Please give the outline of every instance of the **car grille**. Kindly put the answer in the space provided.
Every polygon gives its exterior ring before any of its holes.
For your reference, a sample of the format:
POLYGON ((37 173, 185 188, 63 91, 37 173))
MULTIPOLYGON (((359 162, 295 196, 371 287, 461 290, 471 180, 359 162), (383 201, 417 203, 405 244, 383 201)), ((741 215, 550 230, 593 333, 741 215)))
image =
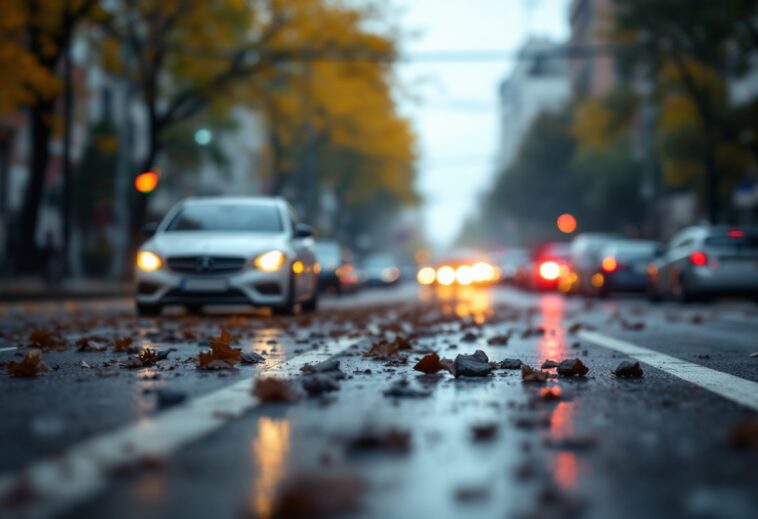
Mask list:
POLYGON ((178 273, 194 275, 210 275, 227 274, 239 271, 243 268, 245 262, 245 258, 233 257, 205 256, 184 256, 182 257, 171 257, 167 259, 167 265, 173 271, 178 273))

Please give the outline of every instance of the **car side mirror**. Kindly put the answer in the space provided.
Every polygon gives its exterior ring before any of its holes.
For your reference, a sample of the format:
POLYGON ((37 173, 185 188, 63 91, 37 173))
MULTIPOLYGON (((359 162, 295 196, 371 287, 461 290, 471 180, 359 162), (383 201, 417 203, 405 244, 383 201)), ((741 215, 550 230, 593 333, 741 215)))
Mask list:
POLYGON ((313 236, 313 227, 307 224, 299 223, 295 225, 294 234, 295 238, 308 238, 313 236))
POLYGON ((142 231, 144 237, 149 238, 155 235, 159 224, 154 222, 152 222, 144 225, 142 231))

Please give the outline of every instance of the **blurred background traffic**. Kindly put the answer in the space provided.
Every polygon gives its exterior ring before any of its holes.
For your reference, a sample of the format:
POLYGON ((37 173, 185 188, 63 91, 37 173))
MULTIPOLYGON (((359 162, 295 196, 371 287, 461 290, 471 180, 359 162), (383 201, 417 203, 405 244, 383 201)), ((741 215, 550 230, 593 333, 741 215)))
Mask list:
POLYGON ((95 283, 107 286, 129 283, 144 224, 160 220, 176 202, 190 196, 283 196, 316 231, 321 290, 341 295, 369 287, 408 282, 441 286, 509 283, 525 289, 602 297, 625 291, 682 300, 737 294, 755 298, 758 287, 758 2, 754 0, 519 0, 459 2, 284 0, 6 0, 0 4, 0 280, 2 290, 72 290, 95 283))

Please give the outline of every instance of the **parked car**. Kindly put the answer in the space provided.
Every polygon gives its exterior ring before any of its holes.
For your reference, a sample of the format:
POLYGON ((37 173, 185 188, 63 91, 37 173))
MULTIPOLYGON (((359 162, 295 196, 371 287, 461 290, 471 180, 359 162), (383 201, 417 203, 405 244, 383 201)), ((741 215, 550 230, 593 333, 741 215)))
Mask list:
POLYGON ((366 286, 390 286, 399 282, 401 277, 401 272, 399 264, 393 255, 386 253, 375 253, 367 256, 362 263, 361 270, 364 282, 366 286))
POLYGON ((655 258, 662 246, 654 241, 626 239, 611 242, 600 250, 600 268, 592 276, 590 280, 592 294, 603 296, 619 292, 645 292, 647 288, 647 272, 648 266, 655 258))
POLYGON ((567 290, 571 293, 579 293, 587 295, 593 294, 596 288, 592 284, 592 278, 601 268, 602 254, 601 250, 612 242, 624 238, 618 234, 608 233, 584 233, 577 236, 571 243, 570 247, 569 262, 571 266, 570 285, 567 290))
POLYGON ((727 295, 741 295, 758 299, 758 229, 717 226, 692 226, 681 231, 673 237, 666 250, 654 261, 650 264, 648 271, 648 289, 650 298, 656 300, 662 297, 669 297, 682 301, 687 301, 703 297, 711 297, 727 295))
POLYGON ((146 228, 150 237, 139 250, 136 263, 136 310, 141 315, 158 315, 165 305, 184 305, 190 313, 200 312, 204 305, 237 304, 270 307, 277 313, 291 313, 299 303, 305 311, 315 310, 317 303, 317 270, 311 226, 297 222, 293 208, 282 198, 191 198, 178 203, 159 224, 146 228))
POLYGON ((319 287, 320 291, 332 291, 339 295, 356 292, 358 282, 358 277, 357 272, 352 262, 352 255, 336 241, 332 240, 317 240, 315 246, 316 255, 320 266, 319 279, 319 287))

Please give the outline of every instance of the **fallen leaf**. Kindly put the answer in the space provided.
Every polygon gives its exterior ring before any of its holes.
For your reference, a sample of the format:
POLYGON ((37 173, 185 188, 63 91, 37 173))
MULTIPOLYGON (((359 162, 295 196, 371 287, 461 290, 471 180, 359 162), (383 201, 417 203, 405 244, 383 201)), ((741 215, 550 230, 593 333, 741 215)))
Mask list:
POLYGON ((122 338, 113 338, 114 345, 113 352, 132 353, 136 353, 140 350, 136 347, 132 346, 134 339, 130 337, 126 337, 122 338))
POLYGON ((17 377, 34 377, 41 373, 49 371, 49 367, 42 361, 42 356, 40 350, 32 350, 27 352, 22 361, 20 362, 11 361, 7 363, 6 368, 11 375, 17 377))
POLYGON ((231 345, 234 339, 231 334, 222 328, 219 336, 211 338, 210 343, 210 351, 202 352, 198 354, 198 368, 203 369, 224 369, 233 368, 236 363, 240 361, 242 349, 238 348, 232 348, 231 345))
POLYGON ((500 345, 502 346, 507 345, 510 339, 510 335, 499 335, 491 337, 487 340, 487 345, 500 345))
POLYGON ((430 353, 421 358, 414 366, 414 370, 422 372, 428 374, 433 374, 445 369, 440 362, 440 356, 436 353, 430 353))
POLYGON ((351 438, 346 443, 346 447, 348 451, 355 453, 361 451, 383 451, 401 453, 409 452, 411 445, 411 436, 409 431, 392 427, 382 430, 378 430, 373 427, 366 427, 362 432, 351 438))
POLYGON ((288 383, 279 379, 270 377, 268 378, 257 378, 251 393, 264 403, 287 403, 296 402, 301 397, 292 388, 288 383))
POLYGON ((541 369, 548 369, 557 368, 560 364, 556 361, 548 359, 549 360, 545 360, 541 366, 541 369))
POLYGON ((52 331, 41 329, 35 329, 30 334, 28 341, 28 346, 31 348, 35 348, 44 351, 52 349, 65 347, 66 341, 52 331))
POLYGON ((498 423, 488 423, 486 424, 477 424, 472 426, 471 429, 473 441, 478 442, 482 442, 489 441, 493 440, 496 436, 498 431, 498 423))
POLYGON ((363 353, 363 357, 372 358, 378 360, 385 360, 399 356, 399 346, 394 342, 381 341, 372 345, 368 352, 363 353))
POLYGON ((549 375, 546 371, 536 370, 525 364, 521 365, 522 379, 522 383, 545 383, 547 380, 549 375))
POLYGON ((271 516, 283 519, 296 519, 325 518, 349 515, 358 512, 361 498, 365 490, 365 485, 362 479, 354 475, 344 474, 320 474, 300 475, 286 480, 282 485, 275 502, 271 516))

